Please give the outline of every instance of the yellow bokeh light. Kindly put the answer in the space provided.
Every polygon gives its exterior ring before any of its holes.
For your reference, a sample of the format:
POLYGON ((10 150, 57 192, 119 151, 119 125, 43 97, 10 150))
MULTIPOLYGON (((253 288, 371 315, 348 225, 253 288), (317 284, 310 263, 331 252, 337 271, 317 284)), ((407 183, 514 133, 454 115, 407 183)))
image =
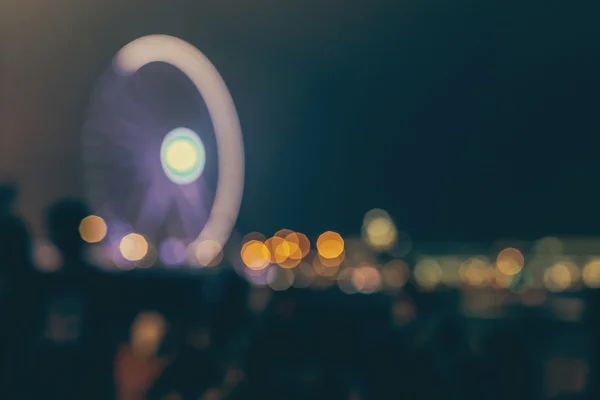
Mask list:
POLYGON ((89 243, 97 243, 101 241, 106 237, 107 231, 107 225, 101 217, 93 215, 90 215, 82 220, 79 227, 79 231, 82 239, 89 243))
POLYGON ((198 152, 193 143, 185 139, 178 140, 175 140, 169 144, 165 154, 165 161, 168 167, 173 170, 180 173, 184 173, 194 168, 198 161, 198 152))
POLYGON ((285 269, 291 269, 296 267, 303 261, 299 259, 297 259, 289 258, 277 264, 280 266, 285 269))
POLYGON ((375 209, 377 210, 372 210, 365 216, 363 224, 363 238, 369 246, 376 250, 391 250, 397 241, 398 233, 395 225, 388 213, 382 210, 375 209))
POLYGON ((459 269, 459 275, 461 280, 468 285, 477 287, 487 285, 491 279, 490 266, 486 260, 478 257, 472 257, 462 263, 459 269))
POLYGON ((285 239, 287 242, 296 246, 298 250, 294 252, 291 252, 290 257, 294 259, 303 258, 307 256, 310 250, 310 242, 306 235, 298 232, 294 232, 288 235, 287 235, 285 239))
POLYGON ((600 258, 596 258, 589 261, 584 267, 582 275, 584 282, 588 287, 593 288, 600 288, 600 258))
POLYGON ((514 248, 506 248, 499 253, 497 259, 496 266, 499 271, 504 274, 510 276, 518 274, 523 268, 525 262, 523 254, 518 249, 514 248))
POLYGON ((279 264, 285 262, 288 258, 290 253, 290 249, 289 245, 286 240, 278 236, 274 236, 270 238, 264 243, 269 251, 270 255, 270 262, 279 264))
POLYGON ((433 289, 440 283, 442 275, 442 269, 439 263, 434 258, 427 257, 420 259, 415 267, 414 272, 414 277, 419 286, 425 289, 433 289))
POLYGON ((325 258, 335 258, 339 256, 344 250, 344 241, 342 237, 338 233, 329 231, 324 233, 318 238, 317 243, 317 248, 320 255, 325 258))
POLYGON ((563 291, 569 288, 574 282, 576 278, 573 273, 573 268, 567 263, 558 263, 548 268, 544 273, 544 282, 547 288, 552 291, 557 292, 563 291))
POLYGON ((148 243, 142 235, 132 233, 127 235, 121 240, 119 248, 123 257, 124 258, 129 261, 134 262, 142 260, 148 253, 148 243))
POLYGON ((241 253, 241 257, 244 263, 249 269, 254 270, 261 270, 267 267, 271 260, 271 254, 267 246, 263 243, 259 241, 253 240, 246 243, 243 247, 241 253))

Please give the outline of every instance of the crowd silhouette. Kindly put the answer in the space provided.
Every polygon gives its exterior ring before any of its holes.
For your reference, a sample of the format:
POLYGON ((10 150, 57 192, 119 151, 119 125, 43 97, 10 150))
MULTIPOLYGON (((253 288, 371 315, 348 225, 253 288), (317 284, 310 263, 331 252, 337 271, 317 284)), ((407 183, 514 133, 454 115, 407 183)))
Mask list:
POLYGON ((79 199, 61 199, 49 207, 46 216, 48 236, 61 254, 61 268, 53 273, 41 273, 34 268, 32 239, 28 227, 13 208, 17 193, 14 186, 4 185, 0 191, 0 361, 0 397, 4 399, 205 399, 328 399, 483 399, 504 400, 562 398, 594 398, 597 321, 594 295, 590 297, 590 316, 582 329, 591 344, 575 356, 581 364, 569 364, 551 355, 564 350, 548 344, 557 331, 572 336, 569 330, 534 312, 487 322, 471 321, 460 314, 456 293, 448 292, 438 301, 446 307, 427 305, 434 294, 423 294, 410 286, 395 296, 345 296, 335 290, 271 292, 267 289, 253 288, 231 270, 205 279, 174 276, 156 276, 134 271, 111 274, 98 269, 86 259, 86 246, 77 228, 90 211, 79 199), (572 378, 553 378, 552 391, 546 388, 555 368, 568 368, 572 378))

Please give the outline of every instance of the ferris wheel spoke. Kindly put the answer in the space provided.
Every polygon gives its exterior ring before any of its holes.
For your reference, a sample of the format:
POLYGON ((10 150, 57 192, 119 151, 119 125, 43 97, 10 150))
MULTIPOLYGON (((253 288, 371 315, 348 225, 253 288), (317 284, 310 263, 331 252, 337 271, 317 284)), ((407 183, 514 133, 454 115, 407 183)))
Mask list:
POLYGON ((151 183, 151 185, 146 196, 145 196, 138 213, 137 222, 135 226, 139 226, 141 231, 148 234, 152 234, 156 232, 166 217, 169 207, 172 201, 171 197, 168 192, 163 190, 157 182, 151 183))

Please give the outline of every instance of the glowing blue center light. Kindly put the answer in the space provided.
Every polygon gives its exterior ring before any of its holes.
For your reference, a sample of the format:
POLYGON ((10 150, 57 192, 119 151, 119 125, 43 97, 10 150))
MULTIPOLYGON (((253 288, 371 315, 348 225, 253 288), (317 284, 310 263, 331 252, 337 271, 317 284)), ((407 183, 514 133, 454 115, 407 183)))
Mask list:
POLYGON ((172 182, 181 185, 190 184, 196 181, 203 173, 206 162, 206 154, 204 145, 197 134, 193 131, 189 129, 180 127, 173 130, 167 134, 163 140, 160 153, 161 159, 161 164, 166 175, 172 182))

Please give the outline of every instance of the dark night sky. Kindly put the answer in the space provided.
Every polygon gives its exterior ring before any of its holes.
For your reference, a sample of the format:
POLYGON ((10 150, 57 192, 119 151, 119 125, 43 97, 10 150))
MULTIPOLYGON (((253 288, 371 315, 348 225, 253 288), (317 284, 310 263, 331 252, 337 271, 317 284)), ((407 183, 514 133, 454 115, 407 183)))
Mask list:
POLYGON ((34 6, 25 2, 0 0, 1 35, 0 175, 18 176, 22 186, 22 207, 34 224, 46 203, 57 196, 81 194, 79 138, 83 114, 93 85, 119 47, 144 34, 165 33, 182 37, 200 48, 220 70, 237 104, 246 144, 247 181, 238 230, 271 232, 285 227, 304 231, 311 235, 330 228, 346 234, 358 233, 363 213, 374 207, 387 208, 400 226, 418 240, 485 240, 500 237, 534 238, 545 234, 600 234, 599 194, 600 166, 598 95, 600 80, 598 5, 594 2, 540 1, 500 2, 485 1, 301 0, 242 0, 178 1, 118 0, 86 2, 61 0, 34 6))

